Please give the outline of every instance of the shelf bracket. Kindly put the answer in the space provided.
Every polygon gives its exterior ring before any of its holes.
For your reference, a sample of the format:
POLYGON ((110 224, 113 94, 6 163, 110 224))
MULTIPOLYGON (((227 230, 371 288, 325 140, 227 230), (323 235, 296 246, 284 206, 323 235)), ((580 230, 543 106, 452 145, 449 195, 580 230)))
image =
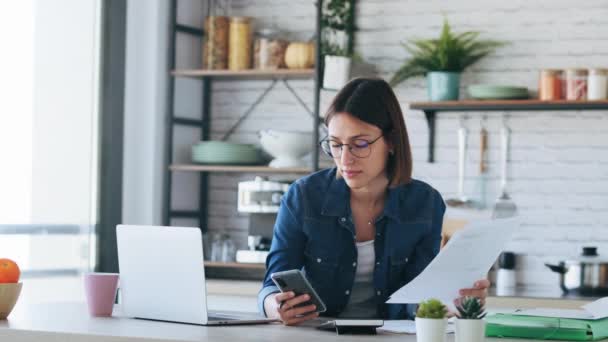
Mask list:
POLYGON ((436 120, 436 112, 431 110, 425 110, 424 113, 426 117, 427 122, 429 131, 428 150, 428 163, 434 163, 435 136, 436 120))
POLYGON ((246 111, 228 131, 222 136, 221 140, 225 142, 228 138, 236 129, 253 111, 262 101, 272 89, 273 89, 277 82, 277 79, 273 79, 272 83, 267 87, 264 91, 251 105, 246 111))
MULTIPOLYGON (((309 114, 314 121, 314 116, 315 114, 313 112, 303 100, 291 86, 287 81, 286 79, 282 79, 282 83, 283 82, 285 86, 296 99, 300 104, 309 114)), ((326 133, 326 129, 324 125, 324 121, 323 118, 319 118, 319 126, 321 126, 326 133)))
POLYGON ((312 111, 308 106, 301 98, 297 93, 289 84, 286 79, 283 78, 282 81, 283 82, 285 86, 290 92, 297 100, 302 107, 308 112, 310 116, 314 118, 314 115, 312 111))

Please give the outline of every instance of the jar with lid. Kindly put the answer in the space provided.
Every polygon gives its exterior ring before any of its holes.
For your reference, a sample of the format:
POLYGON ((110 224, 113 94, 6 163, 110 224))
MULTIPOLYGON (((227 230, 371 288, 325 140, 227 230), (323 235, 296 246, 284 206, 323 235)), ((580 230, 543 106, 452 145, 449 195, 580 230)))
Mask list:
POLYGON ((566 100, 587 100, 587 70, 583 69, 567 69, 565 73, 566 100))
POLYGON ((288 42, 280 38, 280 32, 274 29, 266 28, 267 29, 262 29, 256 32, 254 43, 254 69, 277 69, 284 66, 284 57, 288 42))
POLYGON ((608 98, 608 69, 589 69, 588 76, 588 100, 602 100, 608 98))
POLYGON ((205 32, 202 55, 203 57, 203 69, 219 70, 227 68, 228 56, 229 19, 227 16, 207 16, 205 20, 204 27, 205 32))
POLYGON ((230 21, 229 36, 229 43, 228 66, 229 70, 243 70, 251 68, 252 32, 251 25, 251 18, 247 17, 231 17, 230 21))
POLYGON ((559 100, 563 98, 562 93, 562 70, 556 69, 544 69, 546 70, 541 70, 539 82, 539 99, 545 101, 559 100))

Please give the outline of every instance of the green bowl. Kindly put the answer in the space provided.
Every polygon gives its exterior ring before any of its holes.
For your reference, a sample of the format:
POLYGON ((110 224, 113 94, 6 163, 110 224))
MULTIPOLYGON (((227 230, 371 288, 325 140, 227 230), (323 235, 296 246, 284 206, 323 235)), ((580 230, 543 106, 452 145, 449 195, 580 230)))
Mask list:
POLYGON ((202 141, 192 146, 192 158, 193 162, 204 164, 217 164, 240 165, 252 165, 259 164, 263 161, 261 157, 259 149, 250 144, 242 144, 217 141, 202 141))
POLYGON ((478 85, 472 85, 468 87, 468 91, 470 96, 475 99, 485 100, 502 99, 525 99, 529 98, 528 89, 524 87, 507 86, 499 85, 492 85, 480 84, 478 85))

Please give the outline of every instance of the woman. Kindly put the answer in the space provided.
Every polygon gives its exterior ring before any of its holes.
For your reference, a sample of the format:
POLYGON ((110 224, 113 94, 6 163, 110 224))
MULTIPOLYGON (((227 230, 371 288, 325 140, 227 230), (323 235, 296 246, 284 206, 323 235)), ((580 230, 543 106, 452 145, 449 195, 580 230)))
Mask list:
MULTIPOLYGON (((445 204, 440 194, 428 184, 412 179, 412 160, 409 140, 399 103, 391 88, 383 79, 353 79, 337 94, 325 117, 329 136, 321 142, 322 149, 334 160, 336 167, 314 173, 295 182, 283 197, 275 225, 271 249, 266 263, 267 271, 262 289, 258 296, 260 311, 269 317, 280 319, 285 325, 294 325, 317 317, 314 305, 295 307, 309 299, 307 295, 295 296, 293 292, 280 293, 270 278, 271 273, 293 269, 303 269, 308 279, 328 307, 324 315, 342 317, 401 319, 413 317, 416 305, 384 304, 391 294, 417 276, 439 252, 445 204)), ((489 282, 483 278, 475 283, 474 288, 461 290, 459 294, 485 298, 489 282)))

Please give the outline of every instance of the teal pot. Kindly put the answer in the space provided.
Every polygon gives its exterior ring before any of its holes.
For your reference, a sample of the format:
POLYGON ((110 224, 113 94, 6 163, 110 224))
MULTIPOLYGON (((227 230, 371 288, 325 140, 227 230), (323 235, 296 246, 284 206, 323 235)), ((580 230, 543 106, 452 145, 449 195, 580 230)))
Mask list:
POLYGON ((446 101, 457 100, 459 99, 459 95, 460 73, 456 72, 427 72, 427 82, 429 101, 446 101))

